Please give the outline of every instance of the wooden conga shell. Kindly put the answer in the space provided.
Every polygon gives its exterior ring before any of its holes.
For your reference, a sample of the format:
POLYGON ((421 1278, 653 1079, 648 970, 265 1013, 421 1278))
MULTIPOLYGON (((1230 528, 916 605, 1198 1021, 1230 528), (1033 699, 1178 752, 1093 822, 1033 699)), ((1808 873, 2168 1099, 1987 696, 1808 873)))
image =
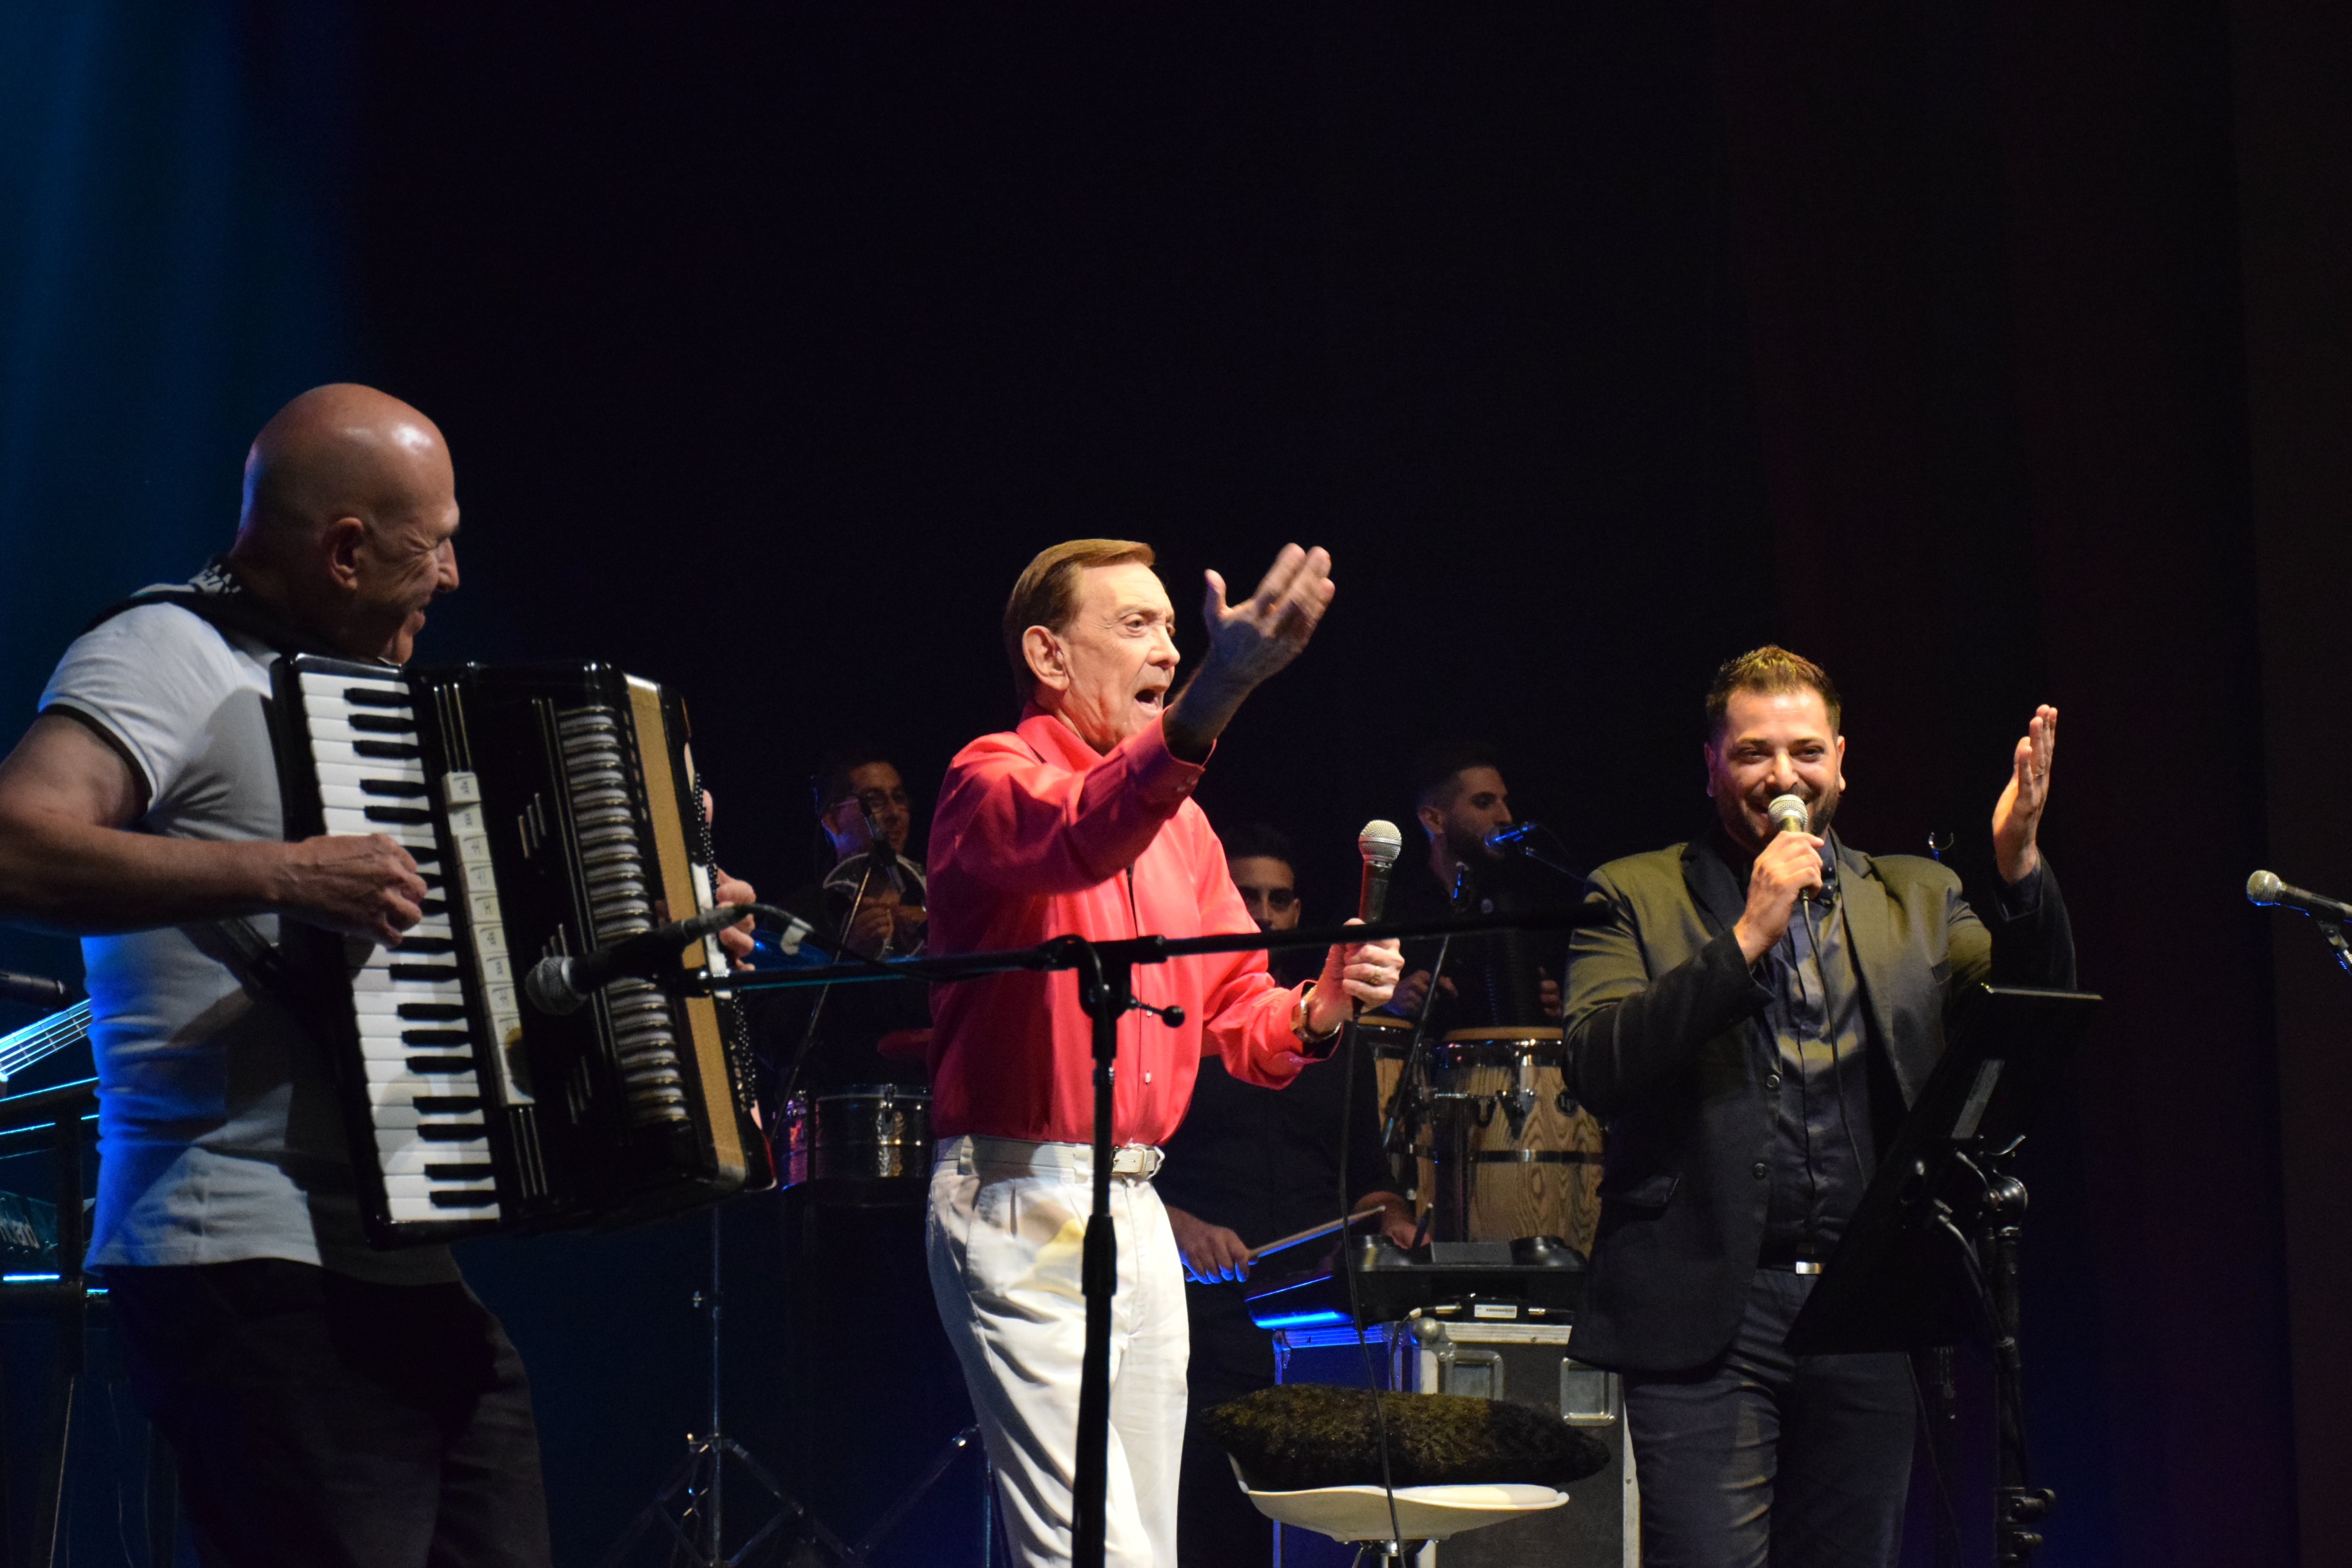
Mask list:
MULTIPOLYGON (((1465 1239, 1507 1241, 1535 1235, 1553 1235, 1589 1254, 1598 1224, 1603 1137, 1597 1119, 1566 1096, 1563 1031, 1554 1026, 1451 1031, 1431 1053, 1430 1083, 1434 1093, 1473 1097, 1454 1102, 1460 1129, 1450 1138, 1441 1132, 1437 1144, 1451 1156, 1457 1138, 1467 1158, 1465 1239), (1513 1097, 1524 1113, 1514 1127, 1513 1097)), ((1438 1184, 1431 1179, 1423 1190, 1434 1193, 1438 1184)))

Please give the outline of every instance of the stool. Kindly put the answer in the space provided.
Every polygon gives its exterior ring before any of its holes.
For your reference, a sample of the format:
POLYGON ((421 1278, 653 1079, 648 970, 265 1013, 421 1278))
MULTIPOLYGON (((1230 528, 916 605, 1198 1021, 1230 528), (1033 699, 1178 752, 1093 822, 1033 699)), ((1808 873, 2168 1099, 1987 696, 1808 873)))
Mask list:
MULTIPOLYGON (((1458 1484, 1399 1488, 1394 1490, 1394 1525, 1412 1552, 1422 1543, 1565 1505, 1568 1495, 1548 1487, 1526 1484, 1458 1484)), ((1314 1531, 1341 1542, 1381 1546, 1393 1552, 1389 1495, 1381 1487, 1358 1484, 1287 1491, 1265 1491, 1254 1489, 1237 1463, 1229 1457, 1238 1483, 1260 1512, 1278 1522, 1314 1531)))

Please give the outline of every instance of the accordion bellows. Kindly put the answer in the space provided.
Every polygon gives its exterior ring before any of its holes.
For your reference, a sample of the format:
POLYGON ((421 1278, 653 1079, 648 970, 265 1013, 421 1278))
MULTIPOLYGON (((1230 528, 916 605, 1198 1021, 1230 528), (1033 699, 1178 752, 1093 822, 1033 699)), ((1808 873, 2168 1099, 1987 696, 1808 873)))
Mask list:
MULTIPOLYGON (((1380 1396, 1390 1446, 1389 1480, 1396 1487, 1475 1484, 1529 1484, 1561 1488, 1607 1467, 1610 1453, 1599 1438, 1537 1408, 1464 1395, 1391 1393, 1380 1396)), ((1209 1431, 1258 1490, 1286 1490, 1382 1483, 1379 1432, 1370 1398, 1363 1389, 1297 1383, 1259 1391, 1205 1412, 1209 1431)))

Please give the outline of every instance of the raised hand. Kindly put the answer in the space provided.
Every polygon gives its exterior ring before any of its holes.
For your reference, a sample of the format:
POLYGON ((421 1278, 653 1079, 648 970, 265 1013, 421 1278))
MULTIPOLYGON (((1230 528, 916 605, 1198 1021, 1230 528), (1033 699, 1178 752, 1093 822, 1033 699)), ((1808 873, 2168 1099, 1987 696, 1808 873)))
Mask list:
POLYGON ((2014 887, 2039 868, 2038 826, 2047 804, 2058 717, 2057 708, 2045 704, 2038 707, 2025 735, 2017 742, 2012 759, 2012 773, 1995 807, 1991 826, 1997 868, 2003 881, 2014 887))
POLYGON ((1284 547, 1253 595, 1237 604, 1228 605, 1225 580, 1214 570, 1204 574, 1203 617, 1210 641, 1206 658, 1163 718, 1163 731, 1171 752, 1189 760, 1200 761, 1244 699, 1258 685, 1287 665, 1303 649, 1335 595, 1329 554, 1319 547, 1307 551, 1290 543, 1284 547))
POLYGON ((1283 548, 1252 595, 1236 605, 1227 605, 1225 580, 1215 571, 1206 572, 1203 617, 1210 639, 1202 679, 1213 671, 1252 688, 1283 668, 1303 649, 1336 592, 1329 576, 1331 557, 1320 547, 1308 551, 1289 543, 1283 548))

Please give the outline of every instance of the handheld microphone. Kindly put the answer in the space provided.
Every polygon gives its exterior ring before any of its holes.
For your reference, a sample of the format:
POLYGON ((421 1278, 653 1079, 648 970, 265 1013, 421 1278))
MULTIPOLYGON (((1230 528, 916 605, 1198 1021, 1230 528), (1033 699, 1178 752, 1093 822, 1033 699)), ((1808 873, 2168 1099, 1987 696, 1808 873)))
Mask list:
POLYGON ((1404 845, 1397 826, 1384 819, 1374 819, 1366 823, 1359 834, 1358 847, 1363 863, 1358 915, 1369 924, 1382 918, 1391 874, 1404 845))
POLYGON ((2352 906, 2284 883, 2273 873, 2267 870, 2257 870, 2251 875, 2246 885, 2247 897, 2254 904, 2292 909, 2307 915, 2332 921, 2352 921, 2352 906))
POLYGON ((1810 805, 1800 796, 1790 792, 1775 797, 1767 805, 1767 814, 1780 833, 1806 833, 1810 831, 1811 816, 1810 805))
POLYGON ((0 971, 0 1000, 37 1005, 63 1005, 68 999, 68 986, 54 979, 0 971))
POLYGON ((1526 839, 1541 829, 1541 824, 1532 821, 1521 821, 1496 826, 1484 835, 1483 843, 1491 854, 1508 849, 1517 849, 1523 853, 1527 852, 1526 839))
POLYGON ((678 964, 684 949, 712 935, 752 912, 751 905, 720 905, 579 955, 551 955, 542 959, 527 973, 523 989, 536 1009, 551 1016, 567 1016, 579 1010, 593 993, 616 979, 627 977, 652 978, 678 964))

